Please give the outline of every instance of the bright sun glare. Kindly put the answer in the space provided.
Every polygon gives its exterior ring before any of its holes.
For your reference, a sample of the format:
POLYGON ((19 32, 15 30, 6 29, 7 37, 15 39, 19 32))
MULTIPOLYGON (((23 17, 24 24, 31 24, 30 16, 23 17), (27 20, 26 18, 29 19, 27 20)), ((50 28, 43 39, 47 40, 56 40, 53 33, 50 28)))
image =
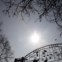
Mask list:
POLYGON ((35 44, 39 42, 40 38, 40 35, 36 32, 34 32, 31 36, 30 38, 31 42, 35 44))

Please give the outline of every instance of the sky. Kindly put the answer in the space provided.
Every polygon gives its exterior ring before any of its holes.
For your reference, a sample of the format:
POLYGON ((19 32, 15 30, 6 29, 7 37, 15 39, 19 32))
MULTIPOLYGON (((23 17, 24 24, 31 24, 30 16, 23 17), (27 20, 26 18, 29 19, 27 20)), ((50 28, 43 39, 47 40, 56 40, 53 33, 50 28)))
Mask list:
POLYGON ((1 27, 5 36, 9 41, 12 48, 12 50, 14 53, 14 57, 18 58, 26 55, 30 52, 33 51, 33 50, 46 45, 51 44, 58 43, 62 43, 62 37, 59 36, 60 32, 57 28, 58 28, 56 24, 55 23, 51 23, 45 20, 47 19, 44 18, 43 17, 41 22, 37 21, 36 23, 35 21, 37 18, 38 17, 34 15, 30 17, 25 17, 25 20, 22 20, 20 16, 10 17, 9 18, 6 14, 2 13, 2 8, 3 10, 2 6, 3 7, 2 3, 0 2, 1 3, 0 6, 1 10, 0 11, 0 21, 4 22, 3 23, 2 27, 1 27), (39 41, 37 42, 39 43, 35 43, 31 42, 30 38, 33 34, 35 31, 40 37, 39 41), (54 40, 57 39, 56 41, 54 40))

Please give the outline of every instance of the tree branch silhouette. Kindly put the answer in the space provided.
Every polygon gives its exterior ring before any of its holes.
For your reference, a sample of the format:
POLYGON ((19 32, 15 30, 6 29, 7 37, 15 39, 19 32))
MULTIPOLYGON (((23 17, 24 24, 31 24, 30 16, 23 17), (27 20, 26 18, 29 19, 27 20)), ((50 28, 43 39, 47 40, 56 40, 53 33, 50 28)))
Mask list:
MULTIPOLYGON (((14 16, 15 15, 21 14, 21 15, 24 18, 24 16, 23 15, 29 15, 35 13, 36 14, 37 13, 39 21, 41 22, 42 19, 42 17, 45 17, 49 22, 53 22, 56 23, 61 31, 61 33, 62 33, 62 0, 1 0, 6 5, 6 9, 3 12, 7 13, 7 14, 10 14, 14 16)), ((62 35, 62 34, 61 35, 62 35)))

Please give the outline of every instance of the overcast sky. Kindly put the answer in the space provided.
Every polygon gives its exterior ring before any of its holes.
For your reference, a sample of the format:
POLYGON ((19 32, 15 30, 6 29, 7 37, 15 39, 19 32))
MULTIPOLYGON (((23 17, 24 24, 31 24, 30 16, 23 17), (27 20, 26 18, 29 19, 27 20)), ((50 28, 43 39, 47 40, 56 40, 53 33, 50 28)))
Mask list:
MULTIPOLYGON (((30 17, 26 17, 24 21, 20 18, 22 17, 13 17, 9 18, 8 16, 3 14, 2 11, 3 10, 1 10, 0 11, 0 21, 4 22, 3 23, 2 27, 4 35, 6 36, 9 41, 11 46, 14 53, 14 57, 20 57, 24 56, 33 50, 48 44, 58 43, 62 43, 62 37, 59 37, 60 32, 61 31, 57 30, 57 25, 53 23, 51 23, 45 20, 47 19, 43 18, 42 21, 43 22, 36 21, 38 22, 33 22, 36 20, 37 16, 34 16, 34 15, 30 17), (38 43, 36 44, 31 43, 31 40, 29 39, 30 37, 34 32, 36 32, 40 35, 40 39, 38 43), (54 40, 57 39, 56 41, 54 40)), ((2 9, 3 5, 1 4, 0 3, 0 8, 2 9)))

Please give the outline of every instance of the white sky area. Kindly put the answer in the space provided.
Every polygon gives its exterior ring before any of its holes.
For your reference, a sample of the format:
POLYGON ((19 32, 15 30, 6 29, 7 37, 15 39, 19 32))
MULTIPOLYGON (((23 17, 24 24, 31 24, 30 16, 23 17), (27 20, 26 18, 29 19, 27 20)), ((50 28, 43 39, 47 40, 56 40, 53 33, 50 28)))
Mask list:
MULTIPOLYGON (((59 37, 60 32, 61 31, 57 30, 57 25, 53 23, 51 23, 45 20, 45 18, 42 19, 42 22, 37 21, 36 23, 35 21, 37 17, 38 16, 34 16, 34 15, 31 17, 25 18, 25 21, 22 20, 21 17, 14 17, 8 18, 8 16, 4 15, 1 11, 0 9, 0 21, 3 21, 3 23, 2 27, 4 35, 6 36, 9 41, 11 46, 14 53, 14 57, 18 57, 16 58, 24 56, 35 49, 36 49, 45 45, 56 43, 61 43, 62 41, 62 37, 59 37), (33 44, 29 38, 30 38, 30 36, 35 32, 39 33, 37 34, 40 35, 40 39, 38 43, 37 44, 33 44), (54 40, 57 39, 56 41, 54 40)), ((1 3, 0 6, 1 8, 1 3)))

